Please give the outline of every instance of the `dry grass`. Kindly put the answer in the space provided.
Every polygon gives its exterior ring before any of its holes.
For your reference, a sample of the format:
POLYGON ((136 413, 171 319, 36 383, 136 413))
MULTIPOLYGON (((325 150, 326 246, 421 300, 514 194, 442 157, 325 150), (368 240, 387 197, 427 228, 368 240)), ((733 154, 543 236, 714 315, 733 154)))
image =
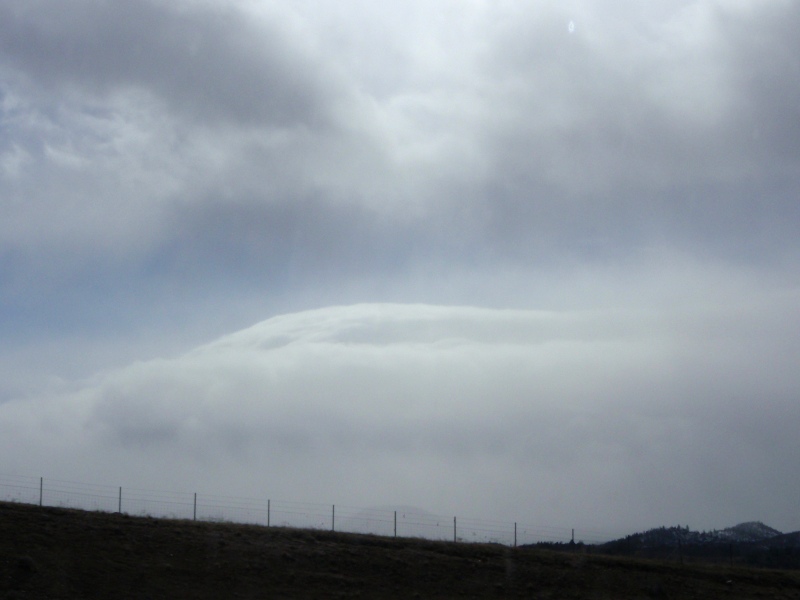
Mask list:
POLYGON ((0 503, 0 599, 78 598, 129 599, 222 598, 494 598, 579 599, 800 598, 800 573, 790 572, 692 566, 582 554, 569 554, 477 544, 459 544, 318 531, 156 519, 5 503, 0 503))

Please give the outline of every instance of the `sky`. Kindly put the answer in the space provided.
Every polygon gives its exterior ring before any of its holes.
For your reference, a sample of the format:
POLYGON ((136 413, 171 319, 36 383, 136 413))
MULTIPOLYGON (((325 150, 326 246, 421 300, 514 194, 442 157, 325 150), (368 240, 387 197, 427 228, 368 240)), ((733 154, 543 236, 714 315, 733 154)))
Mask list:
POLYGON ((0 0, 0 473, 109 484, 369 506, 414 505, 430 512, 626 533, 677 523, 702 531, 758 519, 782 531, 800 531, 800 435, 800 200, 800 4, 791 0, 410 0, 399 2, 270 0, 0 0))

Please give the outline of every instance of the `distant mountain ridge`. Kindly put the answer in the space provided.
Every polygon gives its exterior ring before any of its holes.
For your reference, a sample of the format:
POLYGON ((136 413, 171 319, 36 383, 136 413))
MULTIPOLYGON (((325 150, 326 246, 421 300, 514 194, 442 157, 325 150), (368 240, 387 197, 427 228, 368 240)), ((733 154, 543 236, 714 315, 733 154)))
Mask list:
POLYGON ((719 531, 712 532, 722 541, 749 542, 756 542, 766 540, 783 534, 779 531, 770 527, 759 521, 752 521, 739 524, 735 526, 719 531))
POLYGON ((620 539, 600 545, 603 548, 627 547, 633 549, 642 549, 663 547, 696 546, 715 544, 746 543, 764 542, 785 534, 758 521, 742 523, 722 530, 702 531, 693 531, 686 527, 675 526, 655 528, 644 532, 632 534, 620 539))
POLYGON ((800 568, 800 531, 785 534, 758 521, 742 523, 722 530, 704 531, 692 531, 687 526, 661 527, 634 534, 596 546, 602 553, 658 558, 683 557, 715 562, 726 561, 758 566, 785 568, 800 568))

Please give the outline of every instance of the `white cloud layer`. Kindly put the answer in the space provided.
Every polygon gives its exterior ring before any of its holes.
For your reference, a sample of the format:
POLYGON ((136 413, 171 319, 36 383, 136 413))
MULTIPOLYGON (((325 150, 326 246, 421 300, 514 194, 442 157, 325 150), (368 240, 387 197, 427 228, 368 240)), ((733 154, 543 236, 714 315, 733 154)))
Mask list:
POLYGON ((169 489, 333 502, 352 505, 413 504, 438 512, 617 531, 663 523, 688 522, 699 528, 723 527, 731 522, 761 517, 784 529, 798 528, 794 499, 800 489, 793 471, 799 446, 794 425, 800 417, 794 338, 798 332, 794 297, 711 315, 675 311, 658 314, 605 311, 554 312, 404 305, 355 305, 276 317, 175 358, 137 363, 86 382, 78 391, 0 404, 1 471, 33 471, 47 463, 49 476, 169 489), (765 329, 783 329, 784 347, 761 348, 759 339, 765 329))

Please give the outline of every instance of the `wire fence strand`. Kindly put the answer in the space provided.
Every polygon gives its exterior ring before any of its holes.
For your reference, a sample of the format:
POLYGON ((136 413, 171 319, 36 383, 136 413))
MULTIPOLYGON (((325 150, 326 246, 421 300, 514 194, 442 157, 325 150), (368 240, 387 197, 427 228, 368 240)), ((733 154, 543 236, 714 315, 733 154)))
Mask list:
POLYGON ((565 543, 576 539, 589 544, 613 540, 612 534, 598 530, 579 530, 491 520, 438 515, 412 509, 400 510, 290 501, 144 489, 86 483, 38 477, 0 474, 0 501, 106 512, 117 512, 134 516, 236 523, 309 529, 471 543, 493 543, 509 546, 542 543, 565 543))

